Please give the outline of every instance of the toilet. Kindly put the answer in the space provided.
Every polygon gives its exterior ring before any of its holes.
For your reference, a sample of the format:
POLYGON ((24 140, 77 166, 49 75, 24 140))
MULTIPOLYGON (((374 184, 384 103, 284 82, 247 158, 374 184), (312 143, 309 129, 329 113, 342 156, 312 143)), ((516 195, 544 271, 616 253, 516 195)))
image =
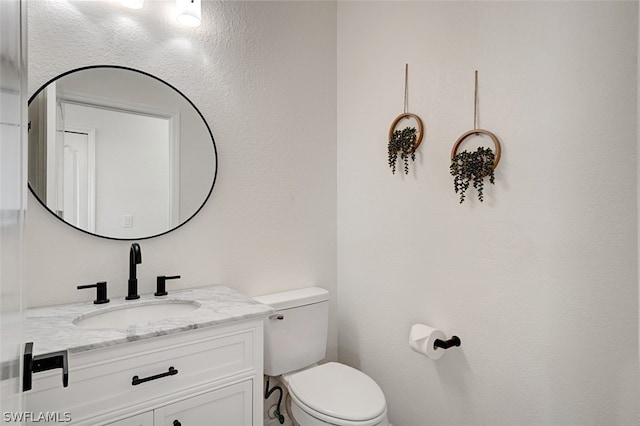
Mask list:
POLYGON ((255 297, 258 302, 272 306, 276 312, 265 320, 264 337, 264 374, 270 376, 279 376, 287 388, 291 397, 291 414, 301 426, 388 426, 386 402, 383 392, 373 379, 356 369, 336 362, 317 365, 326 355, 329 312, 329 294, 327 290, 315 286, 296 290, 255 297))

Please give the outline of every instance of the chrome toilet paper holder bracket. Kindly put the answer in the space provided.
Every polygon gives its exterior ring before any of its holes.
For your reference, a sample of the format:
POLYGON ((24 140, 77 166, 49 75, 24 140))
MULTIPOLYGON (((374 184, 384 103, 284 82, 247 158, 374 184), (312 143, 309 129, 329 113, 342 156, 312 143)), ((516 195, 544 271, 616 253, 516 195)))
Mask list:
POLYGON ((461 345, 461 341, 459 337, 454 335, 451 338, 447 340, 435 339, 434 344, 433 342, 434 349, 438 348, 447 349, 456 346, 456 347, 461 345))

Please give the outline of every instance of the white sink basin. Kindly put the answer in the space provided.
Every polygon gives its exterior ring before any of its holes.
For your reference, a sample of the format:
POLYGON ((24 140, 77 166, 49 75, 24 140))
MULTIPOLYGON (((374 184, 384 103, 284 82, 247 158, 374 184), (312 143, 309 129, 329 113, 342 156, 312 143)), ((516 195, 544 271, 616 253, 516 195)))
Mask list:
POLYGON ((178 317, 192 312, 200 307, 199 303, 191 301, 154 301, 150 302, 138 303, 128 305, 124 305, 92 312, 78 317, 73 320, 73 324, 82 328, 95 329, 114 328, 112 329, 126 328, 130 326, 147 324, 156 321, 171 318, 178 317))

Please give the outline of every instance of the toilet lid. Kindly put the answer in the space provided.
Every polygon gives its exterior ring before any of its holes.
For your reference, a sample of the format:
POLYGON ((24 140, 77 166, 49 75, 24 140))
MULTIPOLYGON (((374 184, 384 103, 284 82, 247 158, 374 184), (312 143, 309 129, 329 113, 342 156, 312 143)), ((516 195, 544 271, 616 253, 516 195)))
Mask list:
POLYGON ((378 385, 370 377, 359 371, 343 364, 330 362, 291 375, 287 377, 290 392, 294 394, 298 399, 310 408, 325 415, 340 419, 359 421, 375 418, 383 413, 386 407, 385 397, 378 385))

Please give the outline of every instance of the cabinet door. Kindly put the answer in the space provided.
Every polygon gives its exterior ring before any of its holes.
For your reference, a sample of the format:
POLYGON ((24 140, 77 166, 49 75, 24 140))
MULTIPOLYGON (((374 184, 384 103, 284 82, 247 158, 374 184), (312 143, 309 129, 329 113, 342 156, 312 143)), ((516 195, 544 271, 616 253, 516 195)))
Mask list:
POLYGON ((252 380, 246 381, 203 394, 172 404, 154 410, 154 426, 247 426, 252 425, 252 380))
POLYGON ((152 412, 147 412, 134 416, 130 417, 111 423, 106 424, 105 426, 153 426, 154 417, 152 412))

